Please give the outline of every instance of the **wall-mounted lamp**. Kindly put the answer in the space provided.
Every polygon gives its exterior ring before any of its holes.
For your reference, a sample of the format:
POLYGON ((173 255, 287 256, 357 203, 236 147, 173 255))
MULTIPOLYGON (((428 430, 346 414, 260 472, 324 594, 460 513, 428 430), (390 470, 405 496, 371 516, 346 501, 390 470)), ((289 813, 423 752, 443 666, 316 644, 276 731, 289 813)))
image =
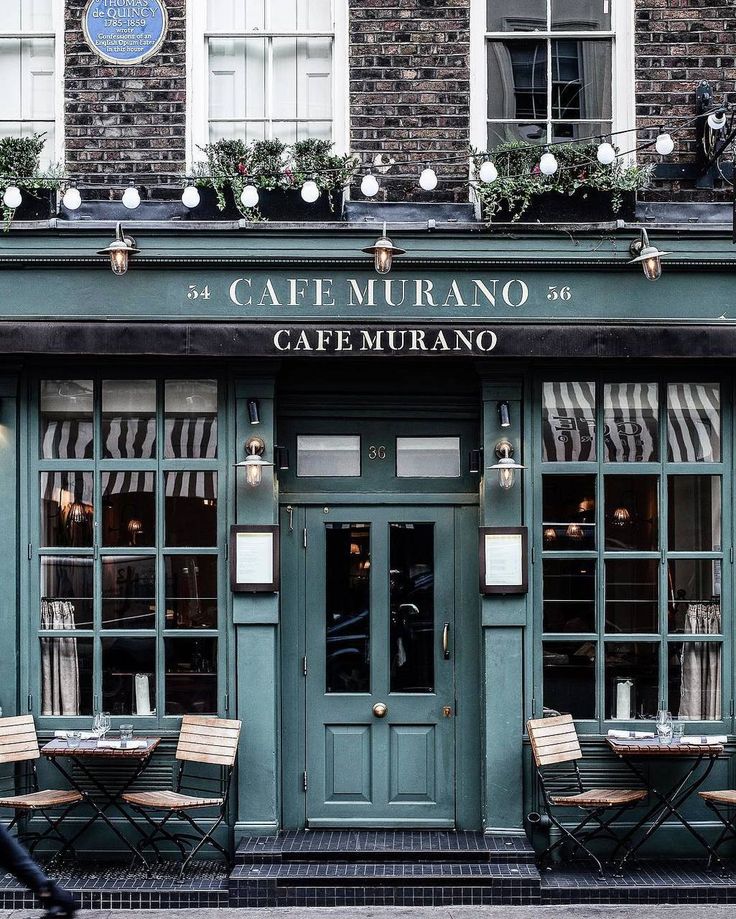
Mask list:
POLYGON ((361 251, 374 255, 374 266, 377 273, 382 274, 388 274, 391 270, 394 256, 399 256, 405 254, 405 250, 395 246, 392 241, 386 234, 386 224, 384 221, 382 236, 377 239, 376 243, 372 246, 366 247, 361 251))
POLYGON ((260 486, 262 482, 263 468, 273 467, 274 464, 263 459, 266 445, 262 438, 258 437, 250 437, 246 443, 245 447, 246 455, 246 459, 236 464, 236 468, 245 468, 246 472, 246 481, 249 486, 254 487, 260 486))
POLYGON ((511 426, 509 402, 505 401, 500 401, 497 406, 498 409, 500 428, 507 428, 511 426))
POLYGON ((259 402, 254 399, 250 399, 247 404, 249 423, 252 425, 257 425, 261 423, 259 402))
POLYGON ((109 246, 97 253, 101 255, 109 256, 113 273, 119 277, 127 273, 129 262, 131 256, 139 253, 135 239, 124 234, 122 223, 118 222, 116 228, 116 238, 109 246))
POLYGON ((276 469, 280 471, 288 471, 290 467, 289 464, 289 452, 287 447, 276 445, 274 447, 274 457, 276 469))
POLYGON ((469 472, 472 474, 482 474, 484 467, 484 452, 482 448, 471 450, 469 454, 469 472))
POLYGON ((512 488, 514 484, 516 471, 527 468, 513 459, 514 452, 512 444, 506 440, 502 440, 496 446, 494 450, 499 461, 490 468, 497 471, 499 485, 503 490, 508 490, 512 488))
POLYGON ((647 231, 642 228, 640 239, 634 240, 630 245, 629 250, 632 257, 628 264, 641 264, 645 277, 649 280, 656 280, 661 276, 662 270, 661 257, 669 253, 658 249, 657 247, 650 244, 647 231))

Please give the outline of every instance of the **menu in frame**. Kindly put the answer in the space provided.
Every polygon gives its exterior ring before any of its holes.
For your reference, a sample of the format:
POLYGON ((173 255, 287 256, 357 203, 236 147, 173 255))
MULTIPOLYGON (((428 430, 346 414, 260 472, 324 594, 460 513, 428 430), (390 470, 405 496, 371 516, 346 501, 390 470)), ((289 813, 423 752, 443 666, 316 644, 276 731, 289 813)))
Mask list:
POLYGON ((480 592, 487 595, 498 594, 519 594, 526 593, 528 589, 528 542, 527 529, 523 527, 486 527, 480 529, 479 559, 480 563, 480 592))
POLYGON ((279 588, 279 560, 278 541, 279 531, 277 526, 232 526, 231 531, 230 558, 231 562, 231 589, 235 592, 276 592, 279 588))

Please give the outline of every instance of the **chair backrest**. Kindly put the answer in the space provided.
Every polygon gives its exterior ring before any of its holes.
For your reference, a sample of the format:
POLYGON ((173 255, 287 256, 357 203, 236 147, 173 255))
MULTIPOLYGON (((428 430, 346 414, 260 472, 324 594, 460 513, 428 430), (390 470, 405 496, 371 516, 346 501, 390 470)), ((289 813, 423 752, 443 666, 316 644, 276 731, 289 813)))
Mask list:
POLYGON ((180 760, 226 766, 233 766, 236 760, 241 724, 240 720, 229 720, 213 717, 188 715, 183 717, 176 754, 176 758, 180 760))
POLYGON ((535 762, 538 768, 559 763, 568 762, 582 758, 582 752, 572 716, 568 714, 553 717, 531 720, 527 721, 527 729, 531 744, 535 762))
POLYGON ((33 716, 28 714, 24 716, 0 718, 0 764, 35 760, 40 758, 40 754, 33 716))

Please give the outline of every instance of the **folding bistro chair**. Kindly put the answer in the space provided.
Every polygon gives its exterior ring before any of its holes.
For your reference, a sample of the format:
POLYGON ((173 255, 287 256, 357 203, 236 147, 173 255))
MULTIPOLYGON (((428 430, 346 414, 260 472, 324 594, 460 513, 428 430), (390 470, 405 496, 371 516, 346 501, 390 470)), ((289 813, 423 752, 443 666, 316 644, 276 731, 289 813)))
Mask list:
POLYGON ((213 838, 213 834, 226 818, 226 810, 241 728, 241 721, 201 716, 184 716, 175 757, 179 762, 175 791, 128 792, 121 797, 151 828, 136 846, 141 858, 145 861, 142 850, 150 846, 160 856, 159 844, 165 841, 172 843, 180 850, 183 861, 181 875, 195 855, 208 844, 223 854, 226 860, 230 860, 229 852, 213 838), (216 777, 193 773, 193 763, 220 767, 216 777), (189 813, 216 808, 215 818, 199 818, 196 822, 189 813), (188 824, 193 832, 181 832, 168 822, 175 817, 188 824), (188 852, 185 845, 188 841, 191 845, 188 852), (211 822, 207 829, 202 822, 211 822))
POLYGON ((721 861, 718 850, 729 837, 736 838, 736 790, 731 790, 699 791, 699 795, 713 812, 724 828, 711 848, 708 860, 708 868, 712 866, 714 858, 720 863, 721 861))
POLYGON ((561 834, 559 839, 549 845, 539 858, 542 863, 550 859, 552 853, 568 843, 572 844, 571 858, 580 850, 596 863, 601 876, 603 872, 602 863, 587 845, 595 838, 608 838, 622 844, 611 827, 624 812, 647 798, 647 790, 640 789, 598 788, 585 790, 578 763, 583 756, 571 714, 527 721, 527 729, 531 744, 544 809, 552 824, 561 834), (587 812, 584 818, 571 830, 555 814, 555 808, 578 808, 587 812))
POLYGON ((0 764, 27 764, 23 781, 27 791, 21 794, 0 796, 0 808, 14 810, 14 816, 7 830, 18 825, 18 833, 32 853, 43 840, 53 837, 62 843, 62 853, 70 847, 58 828, 64 819, 84 797, 75 790, 39 789, 36 762, 41 757, 33 717, 26 716, 0 718, 0 764), (41 815, 49 826, 41 833, 21 833, 20 819, 37 813, 41 815), (46 811, 64 808, 58 816, 52 817, 46 811))

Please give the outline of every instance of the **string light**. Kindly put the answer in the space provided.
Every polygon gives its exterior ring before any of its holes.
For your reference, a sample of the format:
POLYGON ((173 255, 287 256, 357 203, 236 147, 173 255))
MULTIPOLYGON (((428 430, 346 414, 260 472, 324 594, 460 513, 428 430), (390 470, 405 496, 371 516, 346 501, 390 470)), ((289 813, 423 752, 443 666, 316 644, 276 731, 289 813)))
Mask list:
POLYGON ((244 187, 240 196, 240 200, 244 208, 249 209, 257 207, 259 200, 259 193, 257 188, 254 185, 250 184, 244 187))
POLYGON ((183 190, 182 197, 182 204, 189 209, 195 209, 200 203, 201 198, 199 190, 194 185, 189 185, 183 190))
POLYGON ((610 165, 616 160, 616 150, 609 142, 603 142, 597 147, 596 158, 601 165, 610 165))
POLYGON ((65 192, 63 196, 63 204, 66 209, 72 211, 78 210, 81 206, 82 201, 80 191, 75 187, 70 187, 65 192))
POLYGON ((427 167, 421 173, 419 181, 421 188, 426 191, 432 191, 438 186, 438 178, 435 171, 431 168, 427 167))
POLYGON ((3 205, 7 208, 14 210, 18 208, 22 203, 22 194, 19 188, 15 185, 9 185, 6 189, 3 196, 3 205))
POLYGON ((709 113, 707 120, 708 126, 714 131, 722 131, 726 124, 726 116, 725 111, 721 110, 709 113))
POLYGON ((489 184, 495 182, 498 177, 498 171, 494 163, 490 160, 486 160, 480 166, 478 174, 482 183, 489 184))
POLYGON ((133 186, 126 189, 122 197, 122 204, 128 209, 132 210, 136 209, 140 206, 141 202, 140 194, 137 188, 133 186))
POLYGON ((665 132, 660 131, 655 142, 655 148, 658 154, 665 156, 671 154, 674 149, 674 141, 670 134, 665 132))
POLYGON ((548 151, 541 155, 539 164, 539 168, 542 174, 549 176, 554 175, 558 169, 558 162, 554 155, 548 151))
POLYGON ((320 191, 319 188, 314 180, 307 180, 302 187, 301 192, 301 196, 304 201, 308 203, 313 203, 317 201, 320 195, 320 191))
POLYGON ((361 193, 366 197, 374 197, 379 192, 379 185, 377 180, 372 173, 368 173, 363 178, 361 184, 361 193))

